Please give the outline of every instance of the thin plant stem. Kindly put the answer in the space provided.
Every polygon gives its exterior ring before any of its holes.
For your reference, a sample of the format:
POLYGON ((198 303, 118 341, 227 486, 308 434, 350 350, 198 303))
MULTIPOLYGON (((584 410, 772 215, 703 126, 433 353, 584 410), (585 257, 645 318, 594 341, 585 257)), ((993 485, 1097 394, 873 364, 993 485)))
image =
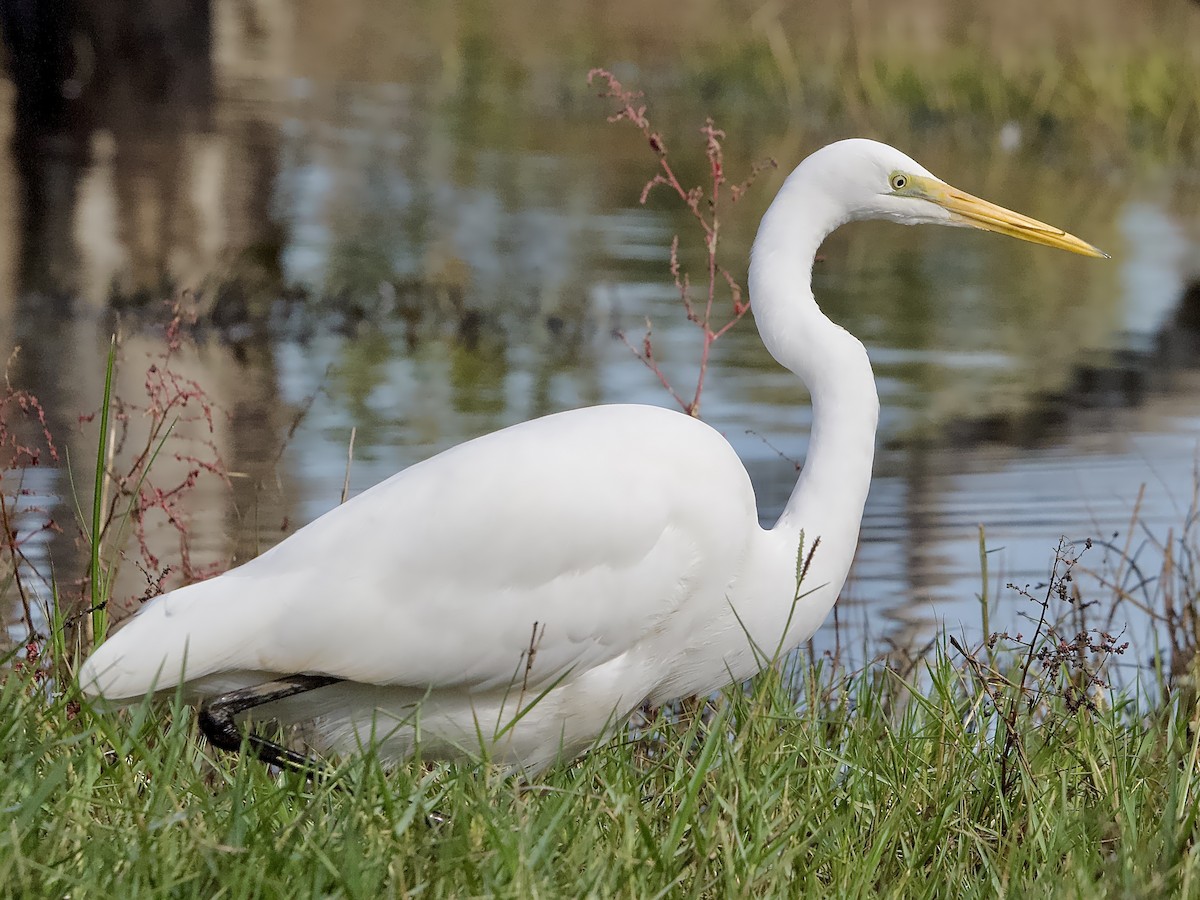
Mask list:
POLYGON ((100 437, 97 452, 96 470, 91 519, 89 579, 91 604, 91 642, 97 647, 107 635, 107 610, 101 578, 101 530, 108 469, 109 449, 112 442, 109 430, 109 418, 116 351, 116 334, 111 337, 106 365, 104 389, 101 408, 99 429, 100 437))

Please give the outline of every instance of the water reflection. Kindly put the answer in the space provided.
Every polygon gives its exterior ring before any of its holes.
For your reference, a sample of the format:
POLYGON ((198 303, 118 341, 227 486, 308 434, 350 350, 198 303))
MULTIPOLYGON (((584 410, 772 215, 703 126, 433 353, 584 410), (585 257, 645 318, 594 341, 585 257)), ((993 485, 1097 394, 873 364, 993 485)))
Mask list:
MULTIPOLYGON (((203 316, 177 365, 209 393, 220 413, 210 441, 232 478, 207 480, 188 497, 196 567, 252 556, 339 501, 351 428, 356 429, 351 492, 474 435, 566 407, 609 401, 668 402, 660 387, 612 335, 619 328, 638 339, 647 314, 655 320, 655 349, 672 379, 689 384, 697 345, 665 277, 664 250, 687 217, 636 199, 652 164, 643 149, 604 123, 598 107, 498 110, 480 69, 490 44, 441 68, 359 59, 376 77, 342 81, 318 59, 322 41, 288 4, 260 1, 209 5, 211 41, 173 49, 181 70, 154 92, 128 62, 70 123, 21 124, 14 90, 0 83, 0 192, 23 202, 0 204, 0 336, 24 348, 15 377, 42 397, 72 461, 37 488, 60 522, 86 503, 98 435, 77 420, 98 405, 114 306, 124 311, 118 393, 139 397, 147 363, 163 350, 159 304, 185 287, 203 316)), ((893 138, 935 171, 974 192, 1071 229, 1115 254, 1107 267, 975 233, 862 225, 833 236, 818 267, 815 289, 831 316, 865 339, 876 367, 884 406, 878 469, 843 618, 878 641, 915 639, 936 622, 976 621, 978 524, 985 524, 1003 578, 1042 576, 1057 537, 1123 528, 1140 483, 1158 481, 1141 510, 1152 525, 1170 525, 1186 487, 1197 424, 1191 404, 1199 365, 1193 305, 1176 308, 1198 236, 1185 207, 1127 172, 1101 187, 1037 153, 1005 153, 940 132, 916 130, 893 138)), ((704 411, 745 459, 769 521, 789 494, 810 416, 800 386, 770 360, 747 322, 716 347, 704 411)), ((782 123, 730 144, 731 169, 773 151, 788 163, 839 132, 798 136, 782 123)), ((727 261, 739 273, 758 217, 784 173, 757 186, 725 230, 727 261)), ((82 571, 77 537, 71 533, 43 549, 66 582, 82 571)), ((116 592, 128 606, 144 593, 146 576, 127 563, 116 592)), ((163 457, 158 475, 166 485, 186 474, 187 461, 163 457)), ((681 121, 701 120, 697 98, 673 97, 681 121)), ((159 522, 161 555, 178 559, 170 526, 159 522)), ((329 19, 330 43, 338 42, 344 10, 329 19)))
MULTIPOLYGON (((1147 349, 1081 353, 1064 390, 1032 396, 1022 411, 949 421, 936 442, 893 446, 882 454, 870 515, 865 524, 857 593, 866 599, 879 592, 872 582, 897 569, 906 573, 902 592, 916 602, 884 611, 890 625, 881 630, 889 641, 904 647, 927 634, 933 622, 970 635, 979 622, 977 595, 989 595, 997 609, 992 623, 1019 628, 1023 603, 1006 584, 1036 584, 1045 581, 1056 535, 1080 542, 1088 537, 1110 545, 1087 555, 1080 574, 1110 578, 1119 565, 1121 549, 1138 554, 1153 571, 1172 534, 1178 539, 1193 506, 1200 458, 1200 413, 1195 400, 1200 384, 1200 325, 1194 317, 1195 283, 1178 294, 1176 308, 1157 333, 1143 337, 1147 349), (983 586, 976 532, 984 528, 992 579, 983 586), (903 546, 903 561, 894 558, 903 546)), ((1136 651, 1145 654, 1153 647, 1151 622, 1126 604, 1114 619, 1117 629, 1128 625, 1136 651)), ((1088 578, 1079 578, 1088 597, 1111 600, 1112 594, 1088 578)))
POLYGON ((7 334, 13 315, 13 310, 18 292, 20 233, 20 206, 15 200, 20 194, 20 181, 12 151, 14 124, 13 117, 14 91, 10 82, 0 76, 0 197, 7 199, 0 206, 0 336, 0 345, 8 345, 7 334))

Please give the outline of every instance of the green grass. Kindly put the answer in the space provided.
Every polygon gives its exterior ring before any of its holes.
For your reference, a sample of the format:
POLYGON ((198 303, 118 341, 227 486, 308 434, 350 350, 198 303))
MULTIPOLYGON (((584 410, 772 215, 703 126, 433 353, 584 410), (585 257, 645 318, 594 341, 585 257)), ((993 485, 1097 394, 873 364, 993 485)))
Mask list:
POLYGON ((12 896, 346 896, 903 896, 1193 896, 1200 892, 1197 853, 1197 735, 1195 714, 1174 701, 1144 709, 1112 695, 1072 713, 1054 696, 1019 711, 1007 765, 1016 776, 1003 788, 1004 725, 966 667, 941 654, 908 685, 880 666, 849 676, 806 666, 786 679, 770 671, 744 693, 731 691, 701 714, 662 715, 623 741, 606 744, 574 764, 526 785, 482 766, 432 767, 414 763, 386 773, 370 759, 338 763, 330 777, 314 784, 293 773, 277 777, 253 761, 215 755, 197 739, 189 709, 164 702, 116 715, 96 715, 48 692, 26 672, 11 671, 0 692, 0 891, 12 896), (449 818, 443 825, 427 821, 434 810, 449 818))

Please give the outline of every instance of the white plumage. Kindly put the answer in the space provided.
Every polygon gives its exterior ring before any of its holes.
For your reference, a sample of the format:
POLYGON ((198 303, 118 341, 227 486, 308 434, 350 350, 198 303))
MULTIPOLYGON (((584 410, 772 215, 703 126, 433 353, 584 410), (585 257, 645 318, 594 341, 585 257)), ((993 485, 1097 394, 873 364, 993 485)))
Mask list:
POLYGON ((793 648, 814 634, 838 596, 852 560, 870 477, 879 401, 862 343, 823 316, 810 294, 810 269, 819 244, 832 228, 856 218, 973 225, 1092 255, 1102 254, 1069 235, 953 190, 898 151, 876 142, 856 140, 829 145, 794 170, 764 218, 751 255, 750 292, 758 327, 771 354, 808 384, 813 403, 813 430, 805 468, 776 526, 761 529, 750 480, 731 446, 714 429, 686 415, 653 407, 614 404, 556 414, 481 437, 413 466, 331 511, 256 559, 224 575, 156 598, 97 650, 79 672, 84 691, 120 703, 185 682, 190 695, 202 697, 296 673, 325 674, 346 680, 272 705, 269 714, 287 721, 316 719, 310 731, 325 751, 353 752, 370 742, 386 760, 408 756, 419 733, 425 758, 481 755, 528 772, 575 755, 615 729, 637 706, 710 691, 754 674, 771 654, 793 648), (821 538, 799 600, 795 573, 803 533, 807 547, 821 538))

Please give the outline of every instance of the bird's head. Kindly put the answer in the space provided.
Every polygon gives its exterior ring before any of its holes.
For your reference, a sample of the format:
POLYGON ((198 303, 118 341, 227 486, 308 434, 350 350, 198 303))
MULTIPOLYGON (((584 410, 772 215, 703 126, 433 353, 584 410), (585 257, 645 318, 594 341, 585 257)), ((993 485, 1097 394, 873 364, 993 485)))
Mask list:
POLYGON ((1093 257, 1108 257, 1102 251, 1062 230, 976 197, 945 183, 909 157, 888 145, 865 139, 850 139, 831 144, 814 153, 802 166, 819 173, 819 181, 827 187, 829 196, 841 198, 847 220, 884 219, 905 224, 939 224, 978 228, 1093 257))

